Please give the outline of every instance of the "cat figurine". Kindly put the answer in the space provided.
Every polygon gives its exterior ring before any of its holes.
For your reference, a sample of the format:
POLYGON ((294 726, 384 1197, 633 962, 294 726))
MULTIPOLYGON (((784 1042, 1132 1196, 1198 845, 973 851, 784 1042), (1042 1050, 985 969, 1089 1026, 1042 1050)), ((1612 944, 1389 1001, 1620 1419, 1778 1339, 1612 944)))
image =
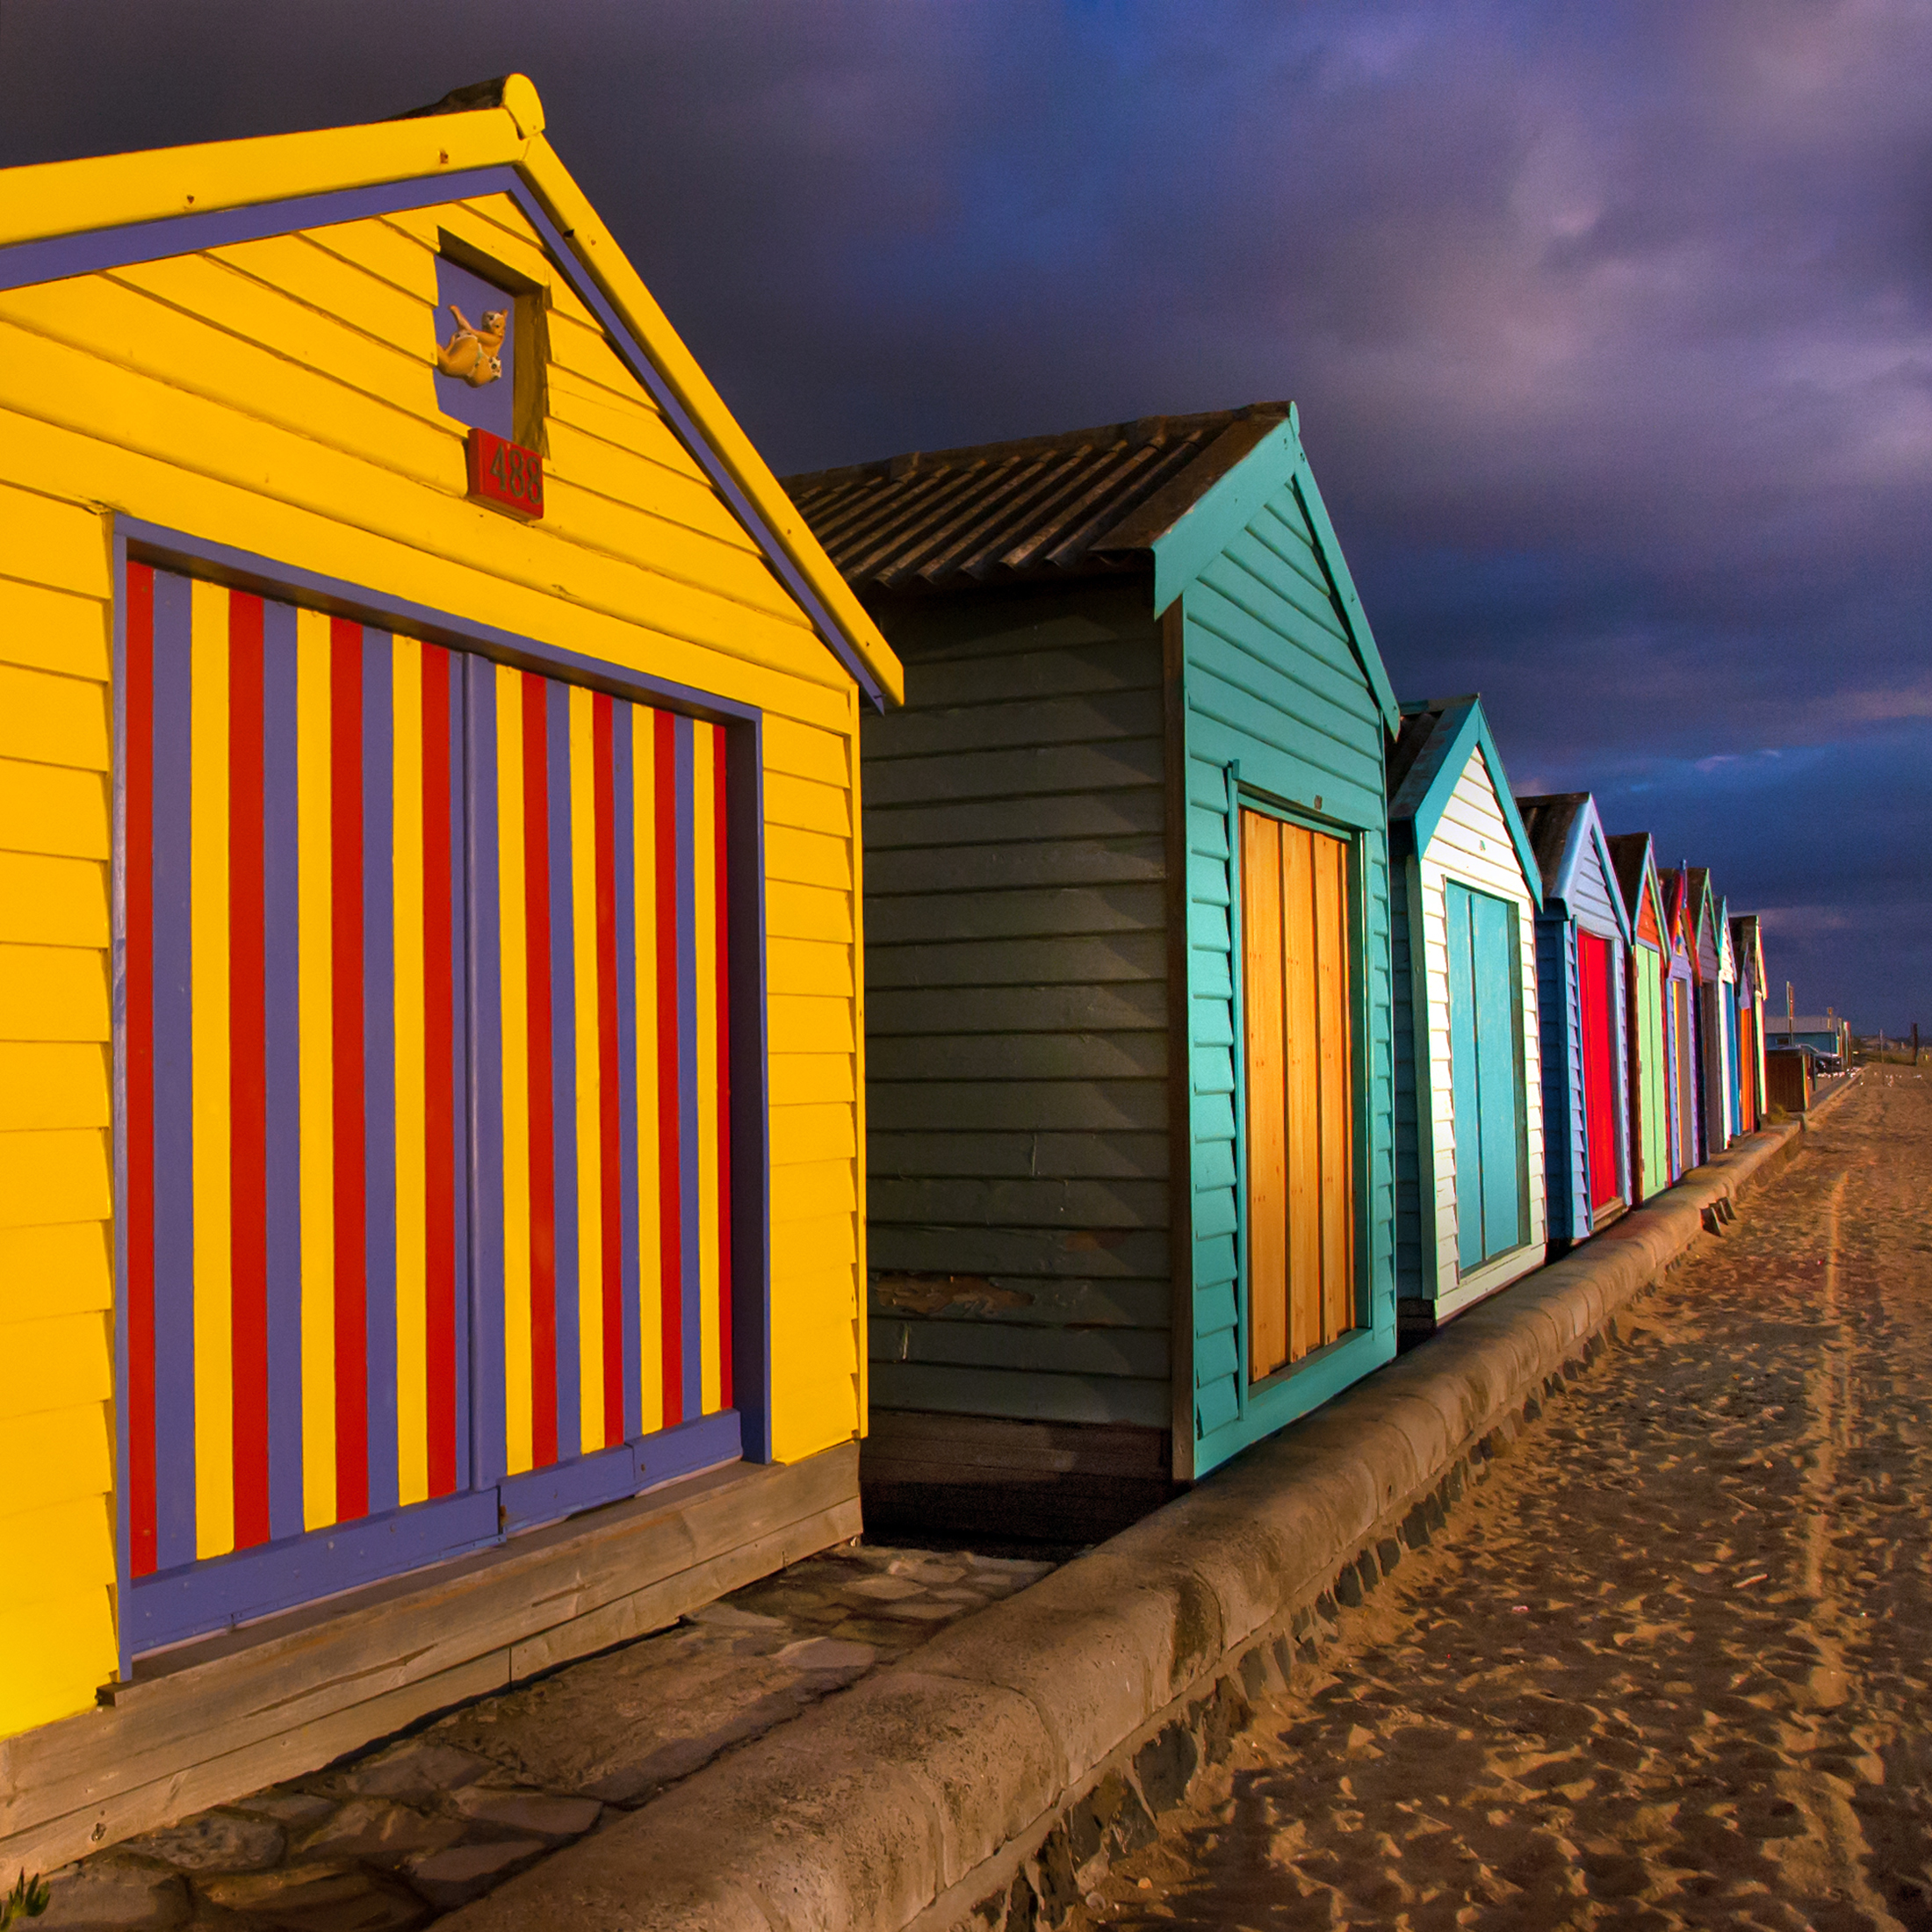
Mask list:
POLYGON ((448 344, 437 350, 436 364, 440 373, 463 380, 470 386, 479 387, 499 379, 502 374, 501 353, 508 321, 508 312, 500 310, 483 311, 479 325, 472 325, 460 308, 451 304, 450 308, 458 326, 448 344))

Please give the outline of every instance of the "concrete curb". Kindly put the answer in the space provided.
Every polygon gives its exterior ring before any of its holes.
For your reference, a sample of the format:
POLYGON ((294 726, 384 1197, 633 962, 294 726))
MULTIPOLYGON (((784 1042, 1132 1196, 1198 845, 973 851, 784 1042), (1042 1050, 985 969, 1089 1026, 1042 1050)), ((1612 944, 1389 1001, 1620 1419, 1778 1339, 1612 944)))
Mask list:
POLYGON ((1202 1760, 1223 1754, 1254 1698, 1288 1677, 1319 1617, 1331 1619, 1443 1526, 1445 1513, 1549 1396, 1614 1342, 1616 1314, 1733 1218, 1737 1198, 1781 1167, 1802 1143, 1796 1121, 1755 1134, 1582 1246, 1461 1316, 1435 1337, 1282 1434, 1252 1448, 1178 1500, 1012 1599, 967 1619, 894 1666, 707 1769, 442 1922, 454 1932, 557 1927, 752 1932, 921 1932, 1053 1923, 1119 1852, 1152 1835, 1154 1817, 1179 1801, 1202 1760))

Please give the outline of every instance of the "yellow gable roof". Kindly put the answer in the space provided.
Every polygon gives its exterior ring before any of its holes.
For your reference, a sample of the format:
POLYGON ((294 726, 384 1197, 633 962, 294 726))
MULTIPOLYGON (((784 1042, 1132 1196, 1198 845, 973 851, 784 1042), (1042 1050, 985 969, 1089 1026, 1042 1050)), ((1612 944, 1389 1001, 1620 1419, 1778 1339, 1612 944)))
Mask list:
MULTIPOLYGON (((491 168, 511 168, 553 228, 584 294, 636 348, 660 379, 717 481, 832 649, 875 701, 903 698, 904 673, 894 653, 814 537, 545 138, 544 109, 533 83, 516 74, 453 97, 454 109, 364 126, 105 156, 0 170, 0 286, 15 286, 203 247, 198 218, 408 183, 453 177, 491 168)), ((310 219, 292 207, 287 227, 310 219)))

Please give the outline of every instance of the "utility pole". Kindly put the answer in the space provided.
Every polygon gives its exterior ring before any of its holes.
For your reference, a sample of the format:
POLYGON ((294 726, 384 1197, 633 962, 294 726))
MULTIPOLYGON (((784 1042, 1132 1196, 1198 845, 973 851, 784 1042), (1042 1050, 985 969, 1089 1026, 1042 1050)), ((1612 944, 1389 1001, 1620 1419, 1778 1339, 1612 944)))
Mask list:
POLYGON ((1919 1024, 1914 1021, 1912 1030, 1912 1063, 1914 1067, 1918 1064, 1919 1052, 1919 1024))

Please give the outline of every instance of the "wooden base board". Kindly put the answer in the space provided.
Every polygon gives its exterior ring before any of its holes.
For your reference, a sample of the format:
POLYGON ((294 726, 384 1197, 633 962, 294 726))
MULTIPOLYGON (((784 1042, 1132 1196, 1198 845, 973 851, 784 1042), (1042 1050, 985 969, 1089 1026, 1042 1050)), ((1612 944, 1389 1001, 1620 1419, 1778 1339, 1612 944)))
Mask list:
POLYGON ((694 1608, 861 1532, 857 1444, 845 1444, 791 1466, 728 1466, 518 1538, 508 1544, 141 1659, 130 1681, 103 1687, 99 1707, 0 1741, 0 1870, 49 1871, 95 1849, 321 1766, 435 1713, 605 1647, 667 1626, 694 1608))
POLYGON ((1168 1432, 1135 1425, 1047 1424, 915 1411, 875 1410, 861 1454, 861 1481, 868 1525, 882 1533, 939 1533, 1022 1541, 1090 1542, 1116 1532, 1181 1492, 1171 1476, 1168 1432))

